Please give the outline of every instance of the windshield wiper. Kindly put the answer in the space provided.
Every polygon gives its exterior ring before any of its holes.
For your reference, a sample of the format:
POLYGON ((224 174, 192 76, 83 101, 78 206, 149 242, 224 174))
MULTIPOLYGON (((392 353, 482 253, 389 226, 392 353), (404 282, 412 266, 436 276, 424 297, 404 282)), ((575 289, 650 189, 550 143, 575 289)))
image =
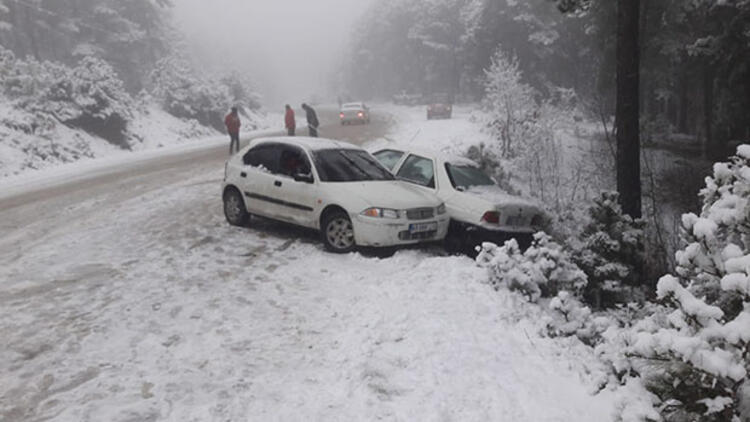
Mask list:
POLYGON ((339 154, 345 159, 356 169, 362 174, 365 176, 365 180, 372 180, 372 175, 367 172, 367 171, 363 169, 343 151, 338 151, 339 154))
POLYGON ((370 157, 366 155, 361 155, 361 158, 369 163, 374 167, 379 170, 386 180, 395 180, 395 176, 393 174, 386 170, 382 169, 381 165, 370 157))

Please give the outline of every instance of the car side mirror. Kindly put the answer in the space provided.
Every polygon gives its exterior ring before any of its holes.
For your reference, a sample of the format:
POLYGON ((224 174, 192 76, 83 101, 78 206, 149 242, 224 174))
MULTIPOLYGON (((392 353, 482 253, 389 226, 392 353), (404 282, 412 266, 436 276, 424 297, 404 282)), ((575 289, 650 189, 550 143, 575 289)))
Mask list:
POLYGON ((293 179, 297 182, 302 182, 312 184, 314 181, 312 174, 308 173, 306 174, 300 173, 296 173, 293 175, 293 179))

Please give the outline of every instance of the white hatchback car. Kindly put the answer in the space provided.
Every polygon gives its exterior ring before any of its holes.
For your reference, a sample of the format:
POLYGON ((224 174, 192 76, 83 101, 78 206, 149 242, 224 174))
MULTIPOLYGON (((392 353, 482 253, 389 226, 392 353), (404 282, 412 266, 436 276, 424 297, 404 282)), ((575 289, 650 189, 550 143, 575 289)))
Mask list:
POLYGON ((449 221, 445 206, 437 197, 410 184, 398 180, 365 150, 348 143, 320 138, 294 137, 256 139, 227 161, 222 191, 225 217, 232 225, 246 225, 251 214, 320 230, 325 247, 330 251, 341 253, 349 252, 357 246, 383 247, 442 240, 447 232, 449 221))
POLYGON ((473 251, 474 247, 487 240, 501 245, 510 238, 515 238, 522 247, 529 246, 534 233, 542 229, 544 222, 544 214, 538 206, 531 201, 518 196, 509 195, 498 186, 492 178, 483 173, 477 164, 463 157, 449 156, 428 152, 417 152, 404 149, 383 149, 374 153, 375 157, 399 179, 410 182, 427 192, 437 195, 446 205, 451 221, 449 232, 446 238, 446 248, 450 251, 473 251))

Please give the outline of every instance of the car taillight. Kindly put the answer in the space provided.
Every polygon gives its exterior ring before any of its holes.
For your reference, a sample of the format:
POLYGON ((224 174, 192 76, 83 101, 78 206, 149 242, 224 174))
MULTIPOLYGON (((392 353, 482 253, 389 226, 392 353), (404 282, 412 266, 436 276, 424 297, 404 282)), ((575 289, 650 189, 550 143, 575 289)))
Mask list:
POLYGON ((358 117, 363 117, 364 114, 361 112, 359 112, 358 115, 358 117))
POLYGON ((500 216, 500 214, 496 211, 486 211, 483 216, 481 220, 487 223, 492 224, 499 224, 500 216))
POLYGON ((344 113, 342 113, 344 112, 340 113, 340 118, 342 118, 343 120, 344 116, 344 113))

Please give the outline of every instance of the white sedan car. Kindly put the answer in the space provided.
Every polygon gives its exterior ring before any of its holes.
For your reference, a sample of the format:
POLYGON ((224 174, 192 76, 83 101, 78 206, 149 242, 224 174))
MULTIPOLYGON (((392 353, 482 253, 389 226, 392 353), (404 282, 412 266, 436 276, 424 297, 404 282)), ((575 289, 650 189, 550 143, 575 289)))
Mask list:
POLYGON ((437 197, 410 184, 398 180, 365 150, 348 143, 320 138, 292 137, 256 139, 227 161, 222 191, 225 217, 231 225, 246 225, 251 214, 320 230, 325 247, 330 251, 341 253, 349 252, 357 246, 383 247, 442 240, 447 232, 449 221, 445 206, 437 197))
POLYGON ((474 247, 487 240, 502 245, 506 239, 515 238, 522 247, 529 246, 533 233, 541 229, 544 222, 544 215, 540 208, 530 201, 518 196, 509 195, 498 186, 493 179, 482 172, 477 164, 465 158, 448 156, 427 152, 417 152, 404 149, 383 149, 374 153, 375 157, 399 179, 410 182, 427 192, 435 194, 446 204, 451 220, 449 232, 446 238, 446 247, 450 252, 465 251, 471 253, 474 247))

